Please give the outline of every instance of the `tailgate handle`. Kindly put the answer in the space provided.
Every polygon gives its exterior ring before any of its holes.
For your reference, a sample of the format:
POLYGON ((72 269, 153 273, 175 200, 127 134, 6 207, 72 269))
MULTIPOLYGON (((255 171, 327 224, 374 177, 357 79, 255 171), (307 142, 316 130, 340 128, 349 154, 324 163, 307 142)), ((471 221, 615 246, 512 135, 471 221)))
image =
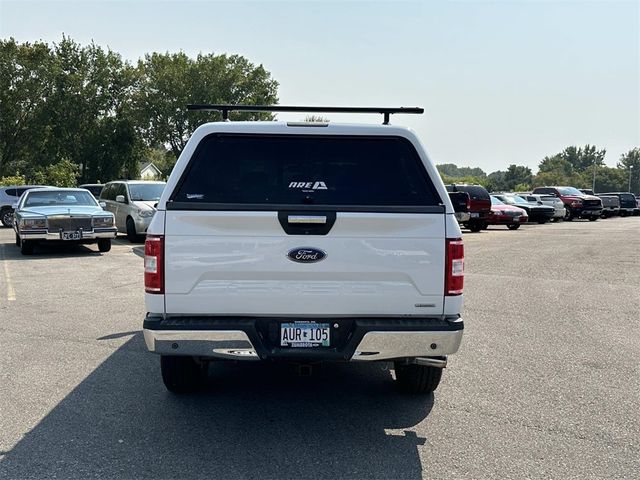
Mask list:
POLYGON ((296 215, 288 215, 288 223, 293 224, 327 224, 327 217, 325 216, 296 215))

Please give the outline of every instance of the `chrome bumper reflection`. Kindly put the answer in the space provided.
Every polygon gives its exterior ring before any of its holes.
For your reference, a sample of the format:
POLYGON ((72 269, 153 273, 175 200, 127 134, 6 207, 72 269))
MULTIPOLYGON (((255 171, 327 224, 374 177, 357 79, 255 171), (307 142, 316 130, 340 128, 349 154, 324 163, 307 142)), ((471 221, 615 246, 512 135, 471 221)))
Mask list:
POLYGON ((461 223, 469 221, 471 217, 469 212, 455 212, 454 216, 459 223, 461 223))
POLYGON ((155 330, 143 329, 145 342, 149 351, 160 354, 173 355, 182 355, 223 358, 241 360, 258 360, 259 358, 250 340, 245 332, 238 330, 212 331, 192 330, 155 330))
POLYGON ((402 358, 437 356, 444 356, 457 352, 461 342, 463 330, 454 331, 438 331, 416 332, 402 331, 370 332, 366 333, 357 348, 351 360, 355 361, 369 361, 402 358))

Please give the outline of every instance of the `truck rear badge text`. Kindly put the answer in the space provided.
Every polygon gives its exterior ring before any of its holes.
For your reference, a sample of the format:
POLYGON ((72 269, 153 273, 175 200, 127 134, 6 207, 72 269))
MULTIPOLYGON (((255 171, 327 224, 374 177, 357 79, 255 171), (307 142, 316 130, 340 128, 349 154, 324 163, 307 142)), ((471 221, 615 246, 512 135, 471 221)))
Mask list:
POLYGON ((327 186, 326 186, 325 182, 319 181, 314 182, 292 182, 289 184, 289 188, 303 189, 312 190, 327 190, 327 186))

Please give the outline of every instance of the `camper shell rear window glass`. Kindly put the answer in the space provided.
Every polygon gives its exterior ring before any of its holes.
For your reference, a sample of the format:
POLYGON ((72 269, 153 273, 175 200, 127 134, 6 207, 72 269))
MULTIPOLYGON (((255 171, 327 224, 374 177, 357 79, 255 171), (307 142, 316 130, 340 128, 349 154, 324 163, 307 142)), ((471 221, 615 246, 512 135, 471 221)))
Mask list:
POLYGON ((179 203, 182 208, 200 204, 271 205, 303 207, 308 206, 355 206, 418 207, 441 206, 441 200, 416 150, 408 140, 397 137, 361 136, 212 134, 202 139, 169 201, 179 203))
POLYGON ((490 200, 490 196, 486 189, 480 186, 466 185, 455 185, 456 189, 459 191, 467 192, 472 200, 490 200))

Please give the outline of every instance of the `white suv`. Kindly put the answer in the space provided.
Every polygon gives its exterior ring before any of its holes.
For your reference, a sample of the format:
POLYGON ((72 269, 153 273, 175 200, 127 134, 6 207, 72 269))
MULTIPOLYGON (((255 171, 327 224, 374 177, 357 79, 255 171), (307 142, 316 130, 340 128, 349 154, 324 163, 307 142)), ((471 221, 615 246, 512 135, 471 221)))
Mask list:
MULTIPOLYGON (((386 125, 347 125, 320 123, 248 122, 205 123, 195 131, 174 167, 147 233, 145 252, 146 315, 143 332, 148 349, 161 355, 162 377, 167 388, 174 392, 192 391, 202 383, 209 360, 220 359, 253 361, 278 360, 309 364, 324 361, 394 361, 397 384, 406 391, 431 392, 438 386, 447 355, 457 352, 464 331, 461 316, 464 254, 461 234, 449 197, 437 171, 415 134, 409 129, 386 125)), ((248 106, 223 106, 229 109, 253 109, 248 106)))

